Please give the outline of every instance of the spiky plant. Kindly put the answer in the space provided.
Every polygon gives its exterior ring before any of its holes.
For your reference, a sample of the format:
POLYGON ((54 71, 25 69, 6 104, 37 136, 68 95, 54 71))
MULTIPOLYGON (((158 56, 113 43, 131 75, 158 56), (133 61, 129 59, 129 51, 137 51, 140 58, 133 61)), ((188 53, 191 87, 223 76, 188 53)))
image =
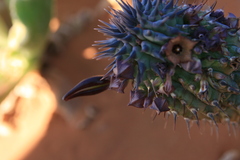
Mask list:
POLYGON ((130 101, 128 105, 140 108, 149 108, 155 110, 157 114, 164 112, 171 112, 174 116, 174 120, 179 115, 183 116, 186 121, 195 120, 198 125, 200 119, 206 119, 210 120, 216 124, 225 121, 235 124, 239 123, 240 93, 239 89, 240 83, 240 72, 239 68, 240 56, 240 34, 238 25, 239 20, 235 15, 230 13, 226 18, 222 9, 214 10, 216 3, 209 7, 205 5, 207 1, 197 4, 185 4, 178 1, 170 0, 133 0, 132 6, 123 1, 118 2, 123 10, 117 10, 111 9, 108 13, 112 16, 109 23, 101 21, 104 25, 96 29, 111 38, 97 42, 96 46, 102 46, 101 49, 106 49, 98 53, 97 59, 108 57, 114 58, 113 62, 108 66, 110 69, 105 75, 93 77, 83 80, 64 96, 63 100, 68 100, 75 97, 96 94, 108 89, 115 90, 122 93, 128 82, 132 82, 132 89, 130 95, 130 101))
MULTIPOLYGON (((4 20, 3 15, 0 15, 0 36, 1 34, 0 43, 0 89, 1 87, 0 96, 0 104, 24 76, 30 71, 34 69, 38 68, 41 57, 46 44, 49 32, 49 23, 52 16, 53 4, 53 0, 6 0, 6 8, 8 8, 12 23, 11 27, 8 29, 7 25, 4 20)), ((5 7, 1 0, 1 7, 5 7)))

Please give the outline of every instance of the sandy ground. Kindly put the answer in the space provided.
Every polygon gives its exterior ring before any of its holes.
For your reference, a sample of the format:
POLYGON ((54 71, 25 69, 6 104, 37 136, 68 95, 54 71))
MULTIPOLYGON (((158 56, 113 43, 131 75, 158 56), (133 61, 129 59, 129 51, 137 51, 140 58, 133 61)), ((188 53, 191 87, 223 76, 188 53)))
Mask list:
MULTIPOLYGON (((94 41, 103 39, 102 35, 93 30, 99 23, 97 19, 107 20, 108 18, 104 12, 99 12, 96 17, 90 21, 79 36, 73 38, 63 49, 62 54, 51 61, 51 69, 65 78, 50 81, 49 83, 53 85, 52 88, 56 92, 56 100, 59 101, 58 108, 55 112, 49 111, 45 113, 52 116, 41 136, 28 152, 23 157, 12 159, 15 160, 80 160, 160 160, 158 159, 169 160, 181 159, 188 160, 217 160, 226 151, 230 149, 235 149, 240 150, 240 138, 235 136, 232 129, 230 137, 226 126, 220 124, 219 133, 219 139, 216 135, 215 129, 210 127, 209 123, 200 122, 201 130, 194 123, 190 131, 190 139, 188 134, 185 122, 181 117, 178 118, 176 130, 173 132, 173 120, 171 115, 167 121, 162 114, 152 121, 152 111, 149 110, 145 111, 128 106, 129 90, 127 87, 126 94, 119 94, 113 91, 107 91, 99 95, 75 99, 69 102, 60 101, 60 97, 69 89, 80 80, 90 76, 105 73, 103 69, 110 62, 106 60, 97 61, 84 58, 84 50, 89 47, 94 41)), ((56 7, 58 18, 62 21, 73 15, 82 9, 92 9, 99 5, 100 0, 83 1, 73 0, 58 0, 56 7)), ((226 5, 224 0, 219 0, 218 7, 223 8, 240 16, 240 11, 236 9, 240 4, 237 0, 232 0, 226 5)), ((14 154, 14 153, 7 141, 0 152, 0 155, 14 154)), ((9 158, 1 159, 0 160, 13 160, 9 158)), ((35 112, 33 118, 39 116, 35 112)), ((31 127, 27 128, 31 133, 31 127)), ((9 143, 14 143, 10 139, 9 143)))

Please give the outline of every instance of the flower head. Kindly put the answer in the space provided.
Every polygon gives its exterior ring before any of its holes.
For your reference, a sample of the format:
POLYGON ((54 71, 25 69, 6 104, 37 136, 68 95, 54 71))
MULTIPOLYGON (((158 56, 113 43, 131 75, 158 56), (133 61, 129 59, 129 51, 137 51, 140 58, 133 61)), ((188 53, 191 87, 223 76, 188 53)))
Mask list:
POLYGON ((188 62, 192 61, 192 51, 194 47, 197 43, 197 42, 192 41, 187 38, 180 35, 170 40, 167 44, 165 52, 166 54, 167 59, 172 62, 175 66, 179 64, 188 62))

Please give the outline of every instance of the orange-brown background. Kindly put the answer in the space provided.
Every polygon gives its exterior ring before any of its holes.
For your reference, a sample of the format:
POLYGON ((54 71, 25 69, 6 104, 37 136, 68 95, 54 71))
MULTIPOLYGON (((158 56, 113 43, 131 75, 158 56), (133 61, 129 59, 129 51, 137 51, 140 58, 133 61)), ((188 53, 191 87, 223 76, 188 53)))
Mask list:
MULTIPOLYGON (((217 160, 226 150, 233 149, 240 150, 240 142, 239 137, 229 136, 226 126, 220 124, 219 133, 219 137, 217 140, 215 130, 211 136, 211 129, 206 122, 206 127, 202 121, 200 130, 195 123, 190 130, 191 139, 189 138, 184 120, 179 116, 176 129, 174 132, 172 116, 169 117, 167 127, 164 129, 166 121, 162 115, 158 116, 152 123, 152 111, 149 110, 145 111, 128 106, 129 92, 129 87, 124 94, 120 94, 113 91, 107 91, 101 94, 94 96, 75 99, 70 102, 61 102, 48 123, 46 132, 41 135, 37 143, 30 148, 27 153, 18 158, 26 160, 161 160, 173 160, 178 159, 183 160, 217 160), (92 105, 97 110, 97 114, 85 129, 81 129, 81 125, 86 117, 83 112, 92 105), (67 109, 65 108, 71 104, 71 106, 67 109)), ((105 12, 101 12, 88 23, 83 32, 69 42, 58 57, 51 61, 53 67, 68 80, 57 87, 61 88, 67 82, 65 88, 69 89, 81 80, 87 77, 98 74, 105 74, 104 68, 110 61, 104 60, 98 61, 87 59, 84 53, 85 49, 89 48, 95 40, 100 40, 104 38, 103 36, 93 29, 100 23, 97 19, 108 21, 108 16, 105 12)), ((99 4, 100 0, 91 0, 85 1, 81 0, 56 0, 56 15, 59 20, 63 21, 74 14, 83 9, 93 9, 99 4)), ((217 8, 221 8, 228 12, 232 12, 238 16, 240 15, 240 11, 238 8, 240 5, 240 1, 236 0, 218 0, 217 8)), ((2 155, 8 160, 12 159, 6 154, 13 154, 16 152, 11 152, 11 146, 5 142, 5 146, 0 147, 0 160, 2 155)), ((31 125, 27 128, 31 133, 31 125)), ((4 141, 4 137, 0 137, 0 141, 4 141)), ((213 1, 207 1, 210 5, 213 1)), ((15 143, 9 140, 8 143, 15 143)), ((62 93, 58 93, 59 98, 62 93)))

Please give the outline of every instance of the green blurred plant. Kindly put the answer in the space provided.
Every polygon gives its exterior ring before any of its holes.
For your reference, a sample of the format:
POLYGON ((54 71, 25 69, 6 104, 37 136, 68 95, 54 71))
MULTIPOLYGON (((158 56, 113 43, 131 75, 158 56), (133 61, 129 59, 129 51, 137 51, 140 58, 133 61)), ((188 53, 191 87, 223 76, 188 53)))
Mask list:
POLYGON ((6 23, 3 19, 2 15, 0 15, 0 89, 0 103, 21 79, 25 74, 39 66, 40 59, 48 39, 49 31, 49 23, 52 16, 53 4, 53 0, 7 0, 5 4, 8 6, 12 24, 10 28, 8 28, 6 23))

